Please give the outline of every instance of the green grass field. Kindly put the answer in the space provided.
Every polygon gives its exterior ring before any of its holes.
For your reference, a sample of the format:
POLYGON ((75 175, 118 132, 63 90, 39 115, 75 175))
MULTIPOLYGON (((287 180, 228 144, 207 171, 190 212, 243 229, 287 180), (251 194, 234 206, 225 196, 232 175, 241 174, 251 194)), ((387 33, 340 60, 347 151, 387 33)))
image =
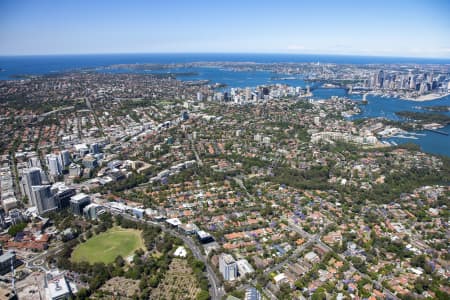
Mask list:
POLYGON ((78 262, 85 261, 91 263, 102 262, 107 264, 114 261, 117 256, 120 255, 124 258, 134 253, 134 251, 140 248, 144 249, 144 245, 141 236, 141 231, 132 229, 124 229, 117 227, 115 227, 105 232, 95 236, 83 243, 78 245, 74 250, 71 257, 71 261, 78 262))

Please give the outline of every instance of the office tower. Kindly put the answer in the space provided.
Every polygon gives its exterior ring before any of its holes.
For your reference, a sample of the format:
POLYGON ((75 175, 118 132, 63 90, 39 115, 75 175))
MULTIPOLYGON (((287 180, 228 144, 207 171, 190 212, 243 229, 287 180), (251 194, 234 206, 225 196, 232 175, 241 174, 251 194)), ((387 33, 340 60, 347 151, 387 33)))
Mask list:
POLYGON ((220 255, 219 262, 219 269, 225 281, 226 280, 233 280, 237 278, 237 266, 236 262, 232 256, 224 253, 220 255))
POLYGON ((96 169, 94 168, 98 167, 98 163, 97 159, 90 154, 88 155, 87 155, 83 158, 82 162, 85 168, 92 169, 96 169))
POLYGON ((75 146, 75 151, 79 153, 77 154, 81 157, 85 157, 84 156, 89 153, 89 148, 84 144, 78 144, 76 145, 75 146))
POLYGON ((100 153, 100 147, 98 143, 94 143, 90 145, 90 151, 92 154, 96 154, 100 153))
POLYGON ((411 74, 410 73, 409 80, 409 88, 411 89, 415 89, 416 87, 415 79, 413 75, 411 74))
POLYGON ((0 255, 0 275, 2 275, 6 274, 11 271, 11 266, 17 266, 16 259, 16 254, 15 252, 10 250, 7 253, 0 255))
POLYGON ((189 119, 189 115, 187 111, 183 111, 180 116, 180 119, 183 121, 185 121, 189 119))
POLYGON ((22 192, 26 195, 30 202, 31 200, 31 196, 32 186, 41 185, 42 183, 41 170, 42 169, 33 167, 33 168, 24 169, 21 181, 22 192))
POLYGON ((377 75, 378 74, 374 73, 370 80, 370 85, 368 85, 372 88, 376 87, 377 83, 377 75))
POLYGON ((47 165, 49 170, 49 174, 52 176, 57 176, 61 175, 62 171, 61 165, 59 159, 57 155, 53 154, 47 154, 46 157, 47 165))
POLYGON ((59 210, 69 207, 71 197, 75 195, 76 193, 75 189, 67 187, 63 182, 58 182, 54 184, 53 184, 51 188, 52 193, 54 196, 55 203, 59 210))
POLYGON ((250 88, 246 88, 245 93, 245 100, 247 101, 251 101, 252 99, 252 92, 250 88))
POLYGON ((29 168, 35 167, 38 168, 42 168, 42 166, 39 158, 37 157, 32 157, 28 160, 28 164, 29 168))
POLYGON ((71 165, 70 154, 68 150, 62 150, 60 153, 60 159, 62 163, 63 164, 61 165, 65 167, 71 165))
POLYGON ((426 82, 422 82, 420 85, 419 93, 422 94, 426 93, 428 90, 428 86, 426 82))
POLYGON ((377 81, 378 87, 382 88, 383 87, 384 79, 385 79, 384 75, 384 71, 382 70, 380 70, 377 77, 377 81))
POLYGON ((81 167, 79 165, 72 163, 69 167, 69 176, 72 177, 76 177, 80 176, 81 172, 81 167))
POLYGON ((90 196, 87 195, 83 193, 81 193, 71 197, 70 204, 71 211, 75 214, 82 216, 83 214, 83 210, 86 206, 90 204, 90 196))
POLYGON ((38 213, 41 214, 57 209, 54 198, 51 192, 50 185, 40 185, 38 186, 33 186, 32 188, 32 192, 31 197, 33 205, 37 207, 38 213))

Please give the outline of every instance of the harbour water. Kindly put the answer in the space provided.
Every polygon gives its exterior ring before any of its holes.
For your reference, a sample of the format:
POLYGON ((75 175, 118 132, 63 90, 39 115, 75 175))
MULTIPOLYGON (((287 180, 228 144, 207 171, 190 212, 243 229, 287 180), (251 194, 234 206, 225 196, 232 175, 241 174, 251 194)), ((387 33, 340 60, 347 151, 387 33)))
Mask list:
MULTIPOLYGON (((396 98, 384 98, 379 96, 367 95, 368 104, 360 106, 362 113, 356 116, 356 118, 378 117, 384 117, 393 120, 402 120, 394 113, 400 111, 431 112, 423 109, 426 106, 450 106, 450 96, 435 100, 422 102, 403 100, 396 98)), ((399 144, 406 143, 415 143, 419 145, 423 151, 436 154, 445 155, 450 157, 450 136, 428 131, 416 131, 414 136, 417 139, 412 139, 410 134, 405 137, 395 137, 387 139, 387 141, 399 144)), ((351 95, 348 97, 359 101, 362 100, 362 95, 351 95)), ((439 130, 450 134, 450 124, 439 130)), ((450 112, 438 112, 441 114, 445 114, 450 116, 450 112)))
MULTIPOLYGON (((450 63, 450 59, 395 58, 383 57, 343 56, 315 55, 282 55, 260 54, 122 54, 120 55, 84 55, 62 56, 28 56, 0 57, 0 80, 7 80, 18 79, 16 75, 39 75, 56 73, 87 68, 97 68, 114 64, 153 63, 159 63, 163 64, 205 61, 232 61, 269 63, 274 62, 329 62, 345 64, 392 63, 442 64, 450 63)), ((293 79, 283 80, 280 75, 265 71, 235 71, 218 68, 206 67, 167 69, 157 72, 192 73, 176 76, 181 80, 208 80, 212 83, 219 83, 226 84, 227 88, 236 87, 253 87, 259 85, 281 83, 305 88, 307 84, 298 75, 293 79)), ((399 111, 415 111, 428 112, 421 108, 427 106, 450 105, 450 96, 433 101, 419 102, 369 95, 367 99, 369 103, 361 106, 362 113, 353 118, 378 117, 383 117, 394 120, 401 120, 395 113, 399 111)), ((407 142, 418 143, 423 151, 450 157, 450 136, 428 131, 422 131, 413 136, 391 138, 387 140, 399 144, 407 142)), ((313 90, 313 99, 326 99, 332 96, 345 96, 358 101, 362 100, 362 95, 348 95, 344 89, 329 89, 317 88, 313 90)), ((101 70, 105 72, 130 72, 130 70, 101 70)), ((450 133, 450 124, 441 129, 441 131, 450 133)), ((450 111, 444 113, 450 116, 450 111)))

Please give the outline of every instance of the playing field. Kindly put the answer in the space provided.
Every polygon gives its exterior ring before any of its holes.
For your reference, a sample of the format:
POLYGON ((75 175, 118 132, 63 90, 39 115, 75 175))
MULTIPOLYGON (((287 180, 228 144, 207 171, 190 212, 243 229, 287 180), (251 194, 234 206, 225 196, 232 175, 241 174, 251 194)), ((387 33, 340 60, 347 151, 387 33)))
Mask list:
POLYGON ((85 261, 91 263, 101 262, 105 263, 109 263, 114 261, 116 257, 120 255, 124 258, 134 253, 134 251, 140 248, 145 248, 141 236, 141 231, 132 229, 123 229, 118 227, 114 227, 105 232, 95 236, 83 243, 78 245, 74 250, 71 257, 71 261, 78 262, 85 261))

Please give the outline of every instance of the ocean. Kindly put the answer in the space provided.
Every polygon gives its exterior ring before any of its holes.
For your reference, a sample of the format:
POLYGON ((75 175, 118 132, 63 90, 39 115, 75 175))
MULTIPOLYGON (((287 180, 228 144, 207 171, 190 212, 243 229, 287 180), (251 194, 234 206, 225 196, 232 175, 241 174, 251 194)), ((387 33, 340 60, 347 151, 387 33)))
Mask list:
MULTIPOLYGON (((12 80, 17 79, 16 75, 39 75, 56 73, 87 68, 94 68, 116 64, 153 63, 167 64, 172 63, 225 61, 269 63, 280 62, 313 62, 347 64, 404 64, 408 63, 419 64, 450 64, 450 59, 407 58, 385 57, 318 55, 268 54, 107 54, 103 55, 64 55, 42 56, 0 56, 0 80, 12 80)), ((161 72, 192 72, 196 74, 177 76, 179 80, 209 80, 213 83, 225 83, 228 88, 235 87, 253 87, 258 85, 280 83, 303 87, 307 86, 300 75, 292 80, 273 79, 280 75, 262 71, 250 71, 238 72, 217 68, 197 67, 191 68, 165 70, 161 72)), ((384 117, 395 120, 399 119, 395 112, 404 110, 411 111, 424 111, 421 106, 450 105, 450 97, 424 102, 418 102, 402 100, 371 95, 367 97, 369 105, 361 105, 362 113, 355 118, 372 117, 384 117)), ((415 137, 387 139, 399 143, 412 142, 420 145, 422 151, 450 156, 450 137, 428 131, 416 132, 415 137)), ((335 95, 348 97, 355 100, 361 100, 362 95, 347 95, 344 89, 324 89, 318 88, 313 91, 315 99, 325 99, 335 95)), ((450 133, 450 126, 448 125, 440 131, 450 133)), ((118 72, 115 70, 102 70, 106 72, 118 72)))
POLYGON ((390 64, 395 63, 404 64, 408 63, 421 64, 450 64, 450 59, 418 58, 382 57, 360 56, 330 55, 292 54, 264 54, 234 53, 230 54, 210 53, 166 54, 114 54, 58 55, 20 56, 0 56, 0 67, 3 71, 0 72, 0 80, 4 80, 11 79, 11 75, 21 75, 25 74, 37 75, 61 72, 69 70, 75 70, 83 68, 91 68, 119 64, 148 63, 162 63, 160 64, 191 62, 207 61, 211 62, 218 61, 255 62, 263 63, 286 62, 316 62, 346 64, 390 64))

